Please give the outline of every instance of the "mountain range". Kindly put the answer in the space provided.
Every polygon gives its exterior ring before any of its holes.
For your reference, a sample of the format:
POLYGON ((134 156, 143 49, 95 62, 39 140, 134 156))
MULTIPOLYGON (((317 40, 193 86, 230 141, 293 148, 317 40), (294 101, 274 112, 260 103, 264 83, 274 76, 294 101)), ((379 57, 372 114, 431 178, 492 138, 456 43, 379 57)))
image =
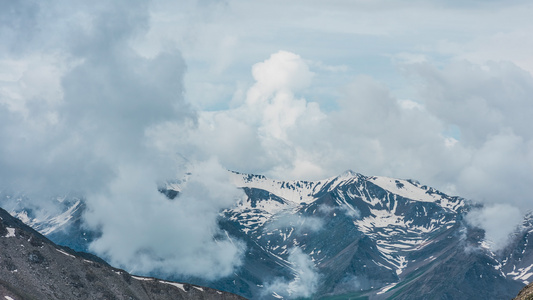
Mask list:
MULTIPOLYGON (((247 195, 219 213, 219 227, 232 239, 239 240, 247 246, 242 266, 231 276, 213 281, 191 277, 183 278, 167 276, 166 280, 184 281, 234 293, 252 299, 274 299, 305 298, 328 299, 512 299, 533 277, 533 245, 528 237, 533 231, 533 214, 528 214, 514 234, 510 245, 497 252, 493 252, 483 230, 468 223, 464 217, 479 205, 462 198, 448 195, 415 181, 376 176, 365 176, 348 170, 339 176, 317 181, 286 181, 270 179, 264 176, 231 172, 232 181, 247 195)), ((40 219, 20 201, 9 212, 37 230, 52 241, 79 251, 88 251, 88 244, 100 235, 82 227, 82 217, 85 207, 84 199, 72 197, 63 201, 63 212, 40 219)), ((184 181, 174 181, 159 189, 170 199, 179 198, 184 181)), ((145 274, 153 277, 163 274, 145 274)))

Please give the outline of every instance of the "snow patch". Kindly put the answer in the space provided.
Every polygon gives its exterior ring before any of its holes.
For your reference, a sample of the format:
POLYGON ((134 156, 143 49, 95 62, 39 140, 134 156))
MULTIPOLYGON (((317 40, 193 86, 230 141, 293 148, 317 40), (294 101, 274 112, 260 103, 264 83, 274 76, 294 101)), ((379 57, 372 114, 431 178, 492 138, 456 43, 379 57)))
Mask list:
POLYGON ((75 212, 80 208, 81 200, 77 200, 77 202, 66 211, 63 213, 57 216, 52 218, 48 221, 47 220, 48 226, 45 228, 37 228, 40 233, 46 236, 52 233, 61 227, 66 224, 72 219, 74 212, 75 212))
POLYGON ((184 291, 185 293, 186 291, 184 287, 184 284, 174 282, 162 281, 161 282, 163 283, 174 286, 184 291))
POLYGON ((76 258, 75 256, 68 253, 60 249, 56 249, 57 251, 63 254, 72 258, 76 258))
POLYGON ((17 236, 15 234, 15 228, 11 228, 10 227, 6 228, 8 232, 5 236, 6 237, 13 237, 17 236))
POLYGON ((399 283, 394 283, 390 284, 384 287, 377 293, 378 295, 383 294, 396 286, 399 283))
POLYGON ((152 281, 155 279, 153 278, 146 277, 136 276, 132 275, 131 277, 137 280, 146 281, 152 281))
POLYGON ((406 198, 423 202, 434 202, 443 198, 442 196, 434 194, 430 194, 426 193, 426 190, 420 188, 409 181, 386 177, 373 177, 368 180, 378 186, 392 193, 406 198))
POLYGON ((513 270, 513 272, 510 272, 506 275, 510 275, 514 277, 512 278, 515 280, 527 281, 532 275, 533 277, 533 272, 530 272, 533 267, 533 265, 531 265, 529 266, 524 268, 520 268, 517 270, 513 270))
POLYGON ((321 190, 323 186, 338 177, 333 178, 321 181, 299 181, 295 180, 285 181, 270 179, 263 176, 236 173, 232 173, 232 182, 238 187, 244 187, 262 189, 289 201, 297 205, 301 203, 312 203, 315 199, 314 194, 321 190))
POLYGON ((31 220, 28 216, 26 211, 25 210, 15 214, 13 213, 10 214, 17 218, 21 220, 24 223, 30 226, 31 228, 31 225, 29 225, 31 221, 31 220))

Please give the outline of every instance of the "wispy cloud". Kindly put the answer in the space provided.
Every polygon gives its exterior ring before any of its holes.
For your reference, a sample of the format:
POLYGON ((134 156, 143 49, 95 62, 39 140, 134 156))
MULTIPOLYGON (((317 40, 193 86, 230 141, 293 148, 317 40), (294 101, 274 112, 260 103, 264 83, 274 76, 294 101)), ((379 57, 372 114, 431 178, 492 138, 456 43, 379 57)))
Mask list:
POLYGON ((511 234, 517 230, 522 220, 522 214, 519 209, 514 206, 506 204, 492 204, 485 207, 474 210, 468 214, 466 219, 468 223, 476 227, 483 228, 485 231, 485 235, 484 239, 487 243, 492 251, 496 252, 503 249, 507 245, 510 240, 511 234))
POLYGON ((318 288, 320 276, 310 257, 304 253, 300 248, 296 247, 289 250, 288 262, 292 265, 294 279, 289 279, 277 278, 265 286, 263 292, 264 296, 275 294, 286 299, 294 299, 312 296, 318 288))

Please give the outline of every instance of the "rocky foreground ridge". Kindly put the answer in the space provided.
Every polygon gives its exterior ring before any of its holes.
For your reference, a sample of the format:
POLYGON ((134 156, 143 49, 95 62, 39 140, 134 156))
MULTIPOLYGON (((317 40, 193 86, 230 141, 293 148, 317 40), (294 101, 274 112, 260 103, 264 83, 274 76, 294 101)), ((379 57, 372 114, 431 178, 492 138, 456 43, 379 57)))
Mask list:
POLYGON ((229 299, 245 299, 236 295, 200 286, 131 275, 123 270, 113 268, 97 257, 90 254, 73 251, 69 248, 58 246, 42 235, 0 208, 0 298, 10 300, 45 299, 125 299, 130 300, 139 299, 229 299))

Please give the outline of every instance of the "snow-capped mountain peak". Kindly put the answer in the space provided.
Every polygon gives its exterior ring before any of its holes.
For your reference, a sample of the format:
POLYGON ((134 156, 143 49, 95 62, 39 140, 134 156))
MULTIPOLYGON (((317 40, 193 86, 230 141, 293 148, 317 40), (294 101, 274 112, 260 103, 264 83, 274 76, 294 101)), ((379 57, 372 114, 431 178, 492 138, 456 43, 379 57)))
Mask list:
POLYGON ((255 175, 232 172, 232 178, 233 182, 237 187, 244 188, 251 188, 263 190, 282 198, 288 203, 295 205, 312 203, 323 193, 330 192, 340 187, 358 183, 363 189, 366 184, 370 183, 377 186, 393 195, 400 196, 407 199, 423 202, 434 202, 441 206, 456 211, 465 205, 461 198, 447 196, 432 188, 423 186, 416 182, 411 180, 406 180, 377 176, 367 177, 351 170, 347 170, 340 175, 322 180, 312 181, 307 181, 291 180, 287 181, 272 179, 266 177, 262 175, 255 175))

